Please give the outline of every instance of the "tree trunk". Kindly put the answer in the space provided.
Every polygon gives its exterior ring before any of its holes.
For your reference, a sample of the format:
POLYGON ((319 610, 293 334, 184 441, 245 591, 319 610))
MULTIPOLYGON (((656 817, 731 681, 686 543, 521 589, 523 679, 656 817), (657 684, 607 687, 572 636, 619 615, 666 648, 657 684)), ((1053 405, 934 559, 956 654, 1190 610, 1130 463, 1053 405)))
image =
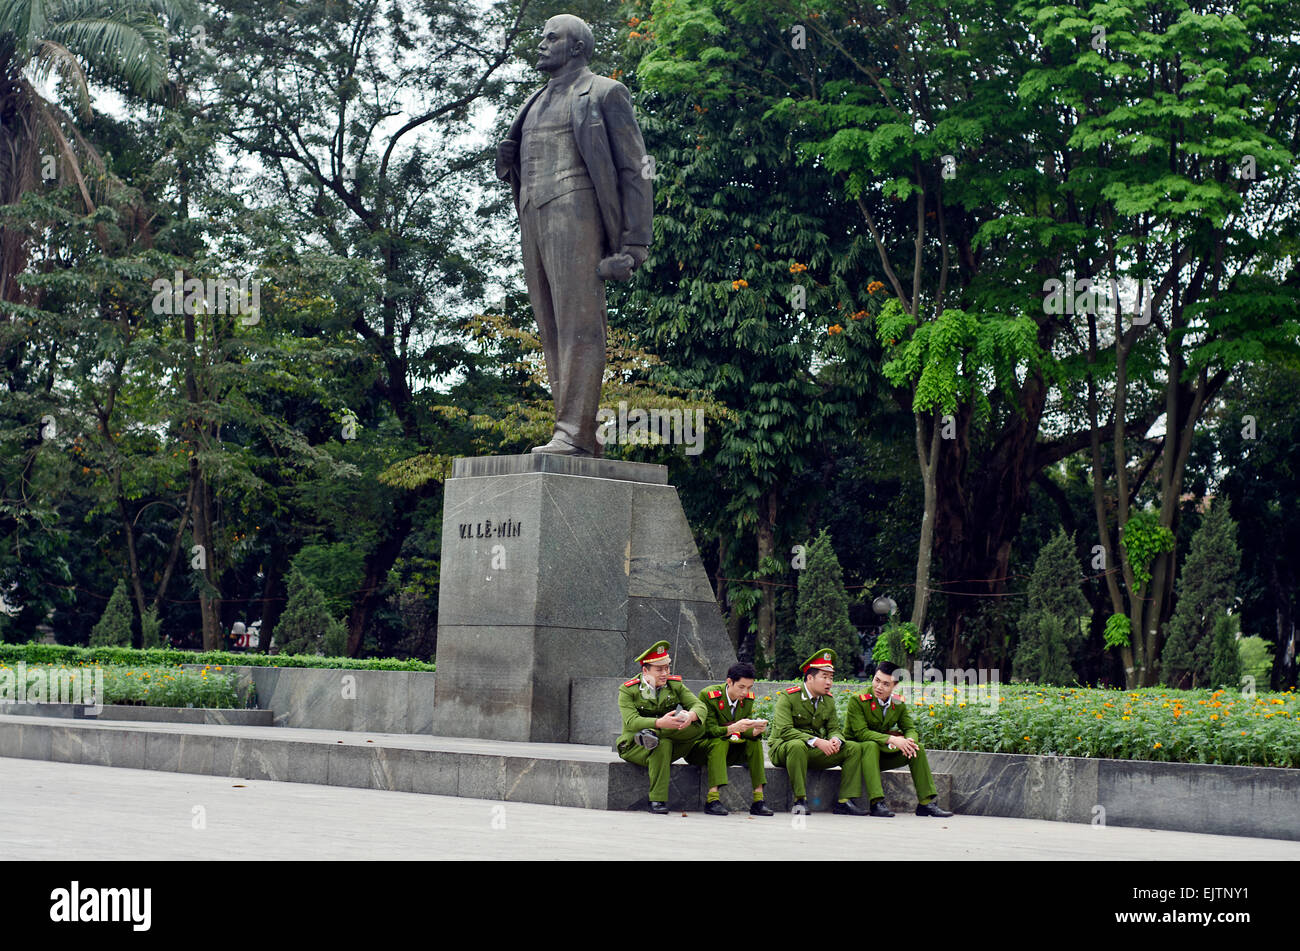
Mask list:
POLYGON ((932 556, 937 497, 936 474, 941 426, 936 413, 924 414, 918 412, 914 415, 916 450, 923 483, 924 498, 923 517, 919 541, 911 621, 919 635, 924 631, 929 596, 930 569, 932 556), (926 416, 930 417, 930 433, 927 447, 926 416))
MULTIPOLYGON (((775 554, 775 524, 777 512, 777 497, 775 489, 770 489, 760 500, 757 530, 757 541, 758 577, 764 577, 764 561, 775 554)), ((776 656, 775 633, 775 591, 772 585, 765 583, 762 587, 757 620, 757 641, 762 647, 765 662, 770 666, 775 663, 776 656)))
POLYGON ((399 556, 405 540, 411 531, 413 506, 401 506, 401 502, 411 497, 408 493, 395 498, 395 507, 400 509, 397 517, 388 523, 387 530, 377 546, 368 553, 365 560, 361 593, 354 603, 348 622, 346 656, 356 656, 362 646, 365 629, 382 596, 382 590, 389 572, 399 556))

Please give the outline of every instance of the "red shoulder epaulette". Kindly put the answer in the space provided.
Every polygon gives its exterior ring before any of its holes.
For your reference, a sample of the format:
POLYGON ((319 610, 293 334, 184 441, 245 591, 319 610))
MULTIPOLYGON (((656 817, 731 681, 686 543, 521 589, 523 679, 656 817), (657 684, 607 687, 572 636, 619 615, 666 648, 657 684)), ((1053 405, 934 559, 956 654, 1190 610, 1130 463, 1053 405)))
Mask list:
POLYGON ((721 691, 713 690, 715 691, 710 691, 708 695, 710 699, 715 699, 721 696, 721 691))
POLYGON ((794 686, 786 689, 785 693, 792 694, 800 691, 802 689, 798 686, 794 686))
POLYGON ((623 686, 628 687, 632 686, 638 683, 640 679, 638 676, 638 678, 634 678, 624 683, 623 686))
POLYGON ((754 699, 755 697, 754 693, 752 691, 748 693, 748 699, 754 699))
POLYGON ((667 679, 670 680, 681 681, 682 677, 679 675, 669 675, 667 679))
POLYGON ((906 702, 904 698, 900 696, 895 696, 894 699, 897 703, 903 704, 906 702))
POLYGON ((864 693, 860 695, 858 699, 864 702, 868 700, 868 693, 864 693))

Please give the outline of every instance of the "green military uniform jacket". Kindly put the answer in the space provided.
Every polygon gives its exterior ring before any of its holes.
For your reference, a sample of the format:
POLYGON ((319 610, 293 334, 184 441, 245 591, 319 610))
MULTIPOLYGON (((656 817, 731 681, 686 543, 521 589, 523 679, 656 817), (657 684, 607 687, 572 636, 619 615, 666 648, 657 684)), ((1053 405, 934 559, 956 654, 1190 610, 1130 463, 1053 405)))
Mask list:
MULTIPOLYGON (((684 710, 694 711, 702 724, 706 721, 707 709, 704 703, 682 684, 680 676, 670 675, 664 687, 660 688, 653 700, 642 697, 640 676, 626 682, 619 688, 618 701, 623 731, 618 740, 618 748, 622 750, 631 743, 635 734, 644 729, 654 729, 656 720, 665 714, 674 710, 680 704, 684 710)), ((664 735, 671 735, 671 730, 664 735)))
POLYGON ((833 696, 822 697, 815 710, 812 701, 805 696, 803 687, 795 686, 782 691, 778 696, 770 730, 772 744, 780 744, 795 740, 805 743, 812 738, 829 739, 833 737, 845 738, 845 734, 840 728, 838 714, 833 696))
MULTIPOLYGON (((707 710, 707 716, 705 720, 706 736, 710 738, 726 738, 730 732, 726 727, 735 721, 752 718, 755 694, 751 691, 737 702, 735 714, 731 714, 730 701, 726 693, 726 685, 725 683, 707 687, 700 696, 707 710)), ((738 733, 745 739, 757 739, 752 728, 738 733)))
POLYGON ((887 712, 870 691, 850 697, 846 713, 846 730, 850 739, 862 742, 873 742, 883 748, 888 747, 891 731, 899 731, 907 738, 920 743, 919 736, 909 706, 896 697, 892 697, 887 712))

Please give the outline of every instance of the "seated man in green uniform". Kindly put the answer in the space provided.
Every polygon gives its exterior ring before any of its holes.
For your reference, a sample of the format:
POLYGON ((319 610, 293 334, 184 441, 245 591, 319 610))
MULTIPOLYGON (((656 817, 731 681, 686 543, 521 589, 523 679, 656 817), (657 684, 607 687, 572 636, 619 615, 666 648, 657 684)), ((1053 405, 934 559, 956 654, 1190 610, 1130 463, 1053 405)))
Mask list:
POLYGON ((766 721, 751 719, 754 696, 752 689, 756 673, 753 665, 741 662, 730 666, 724 683, 706 688, 700 695, 707 709, 705 730, 711 744, 708 760, 708 779, 710 786, 705 814, 724 816, 730 814, 720 801, 720 787, 727 784, 727 766, 748 763, 753 791, 750 815, 773 816, 773 812, 764 802, 765 773, 763 744, 760 737, 767 727, 766 721))
POLYGON ((669 641, 659 641, 637 658, 641 665, 641 675, 626 682, 619 688, 618 702, 623 728, 617 744, 617 751, 621 758, 636 765, 649 766, 649 812, 666 815, 670 780, 670 765, 676 758, 684 758, 693 765, 706 766, 710 745, 705 736, 704 718, 707 712, 704 703, 682 684, 680 676, 670 675, 669 641))
POLYGON ((953 815, 934 802, 936 791, 931 772, 910 710, 900 697, 894 697, 897 665, 883 660, 873 676, 871 691, 850 698, 846 714, 846 732, 850 738, 862 743, 864 771, 871 816, 893 817, 884 800, 881 771, 895 768, 906 763, 909 767, 918 799, 916 815, 946 818, 953 815))
POLYGON ((824 647, 803 663, 804 685, 789 688, 778 695, 771 731, 770 754, 773 765, 785 766, 795 800, 791 813, 807 815, 806 778, 808 768, 825 769, 841 765, 842 774, 834 813, 862 816, 868 814, 850 800, 859 795, 862 777, 862 749, 858 743, 845 739, 840 728, 834 700, 830 696, 836 652, 824 647))

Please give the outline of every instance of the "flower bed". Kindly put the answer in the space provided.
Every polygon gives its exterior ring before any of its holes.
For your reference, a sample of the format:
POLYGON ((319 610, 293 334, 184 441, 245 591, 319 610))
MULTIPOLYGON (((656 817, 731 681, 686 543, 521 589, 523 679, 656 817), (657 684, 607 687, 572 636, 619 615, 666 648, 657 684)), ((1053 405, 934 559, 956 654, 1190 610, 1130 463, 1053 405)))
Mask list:
MULTIPOLYGON (((901 688, 913 707, 923 744, 934 749, 1217 764, 1300 767, 1300 696, 1293 691, 1248 695, 1235 690, 1177 690, 1159 687, 1125 691, 1096 688, 1061 688, 1019 684, 999 685, 994 689, 931 684, 923 697, 920 684, 908 684, 901 688)), ((843 720, 849 696, 868 691, 870 684, 838 682, 832 690, 843 720)), ((758 696, 755 716, 770 719, 775 705, 775 692, 758 696)))
MULTIPOLYGON (((22 693, 29 702, 56 702, 60 695, 58 680, 62 679, 66 684, 77 683, 75 690, 64 687, 62 696, 74 694, 88 704, 92 692, 102 676, 102 696, 96 699, 103 705, 142 705, 163 707, 243 709, 252 698, 241 697, 233 676, 222 672, 220 667, 189 671, 176 667, 134 667, 99 665, 25 664, 20 669, 0 661, 0 673, 5 681, 11 683, 21 677, 25 680, 22 693)), ((16 691, 10 699, 19 699, 16 691)))

